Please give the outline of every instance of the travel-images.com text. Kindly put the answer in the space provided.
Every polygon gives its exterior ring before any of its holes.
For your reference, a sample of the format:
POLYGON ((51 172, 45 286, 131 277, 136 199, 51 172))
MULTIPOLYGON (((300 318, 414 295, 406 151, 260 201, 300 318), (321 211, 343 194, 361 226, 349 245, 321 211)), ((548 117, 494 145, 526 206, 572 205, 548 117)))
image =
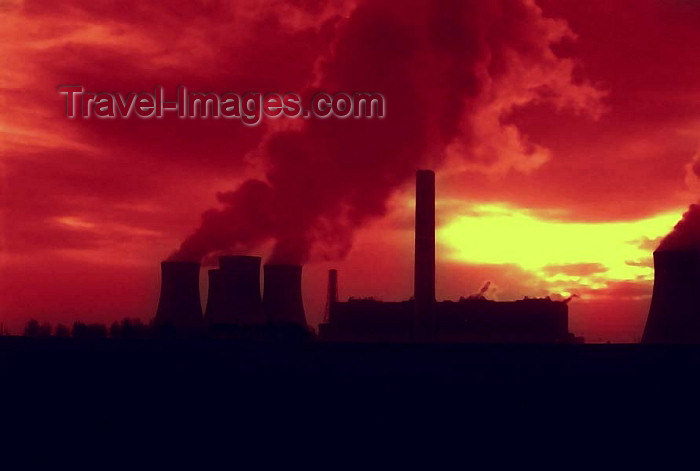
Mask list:
POLYGON ((263 117, 274 118, 284 117, 291 118, 356 118, 384 118, 386 114, 386 105, 384 96, 380 93, 371 93, 361 92, 332 94, 321 92, 314 94, 309 101, 308 107, 304 107, 302 97, 296 93, 271 93, 249 92, 242 95, 230 92, 219 94, 211 92, 189 92, 185 86, 178 87, 176 101, 166 101, 164 86, 155 86, 153 92, 133 92, 129 93, 89 92, 82 86, 63 85, 58 87, 58 92, 66 97, 66 113, 68 118, 76 118, 125 119, 135 116, 139 118, 162 118, 169 114, 175 115, 181 119, 211 118, 216 119, 240 119, 245 125, 254 126, 259 124, 263 117))

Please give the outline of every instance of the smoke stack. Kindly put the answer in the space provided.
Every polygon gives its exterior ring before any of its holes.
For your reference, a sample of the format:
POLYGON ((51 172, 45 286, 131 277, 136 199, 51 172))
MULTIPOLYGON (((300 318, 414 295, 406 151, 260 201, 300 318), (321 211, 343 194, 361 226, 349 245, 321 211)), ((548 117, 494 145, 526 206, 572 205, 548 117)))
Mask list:
POLYGON ((330 319, 330 313, 332 309, 334 304, 338 301, 338 273, 336 269, 330 269, 328 275, 328 281, 327 300, 324 315, 324 322, 328 322, 330 319))
POLYGON ((653 253, 655 273, 653 293, 647 321, 641 343, 700 343, 700 299, 697 294, 700 287, 700 252, 696 250, 658 250, 653 253))
POLYGON ((264 268, 264 285, 263 308, 268 321, 277 324, 297 324, 306 326, 306 322, 301 289, 302 269, 301 265, 267 264, 264 268))
POLYGON ((260 288, 260 272, 261 258, 252 256, 221 256, 219 260, 219 270, 210 270, 210 282, 209 297, 205 316, 210 325, 225 324, 260 324, 264 323, 262 312, 260 288))
POLYGON ((159 301, 154 323, 155 327, 168 327, 179 333, 185 333, 200 330, 203 324, 202 312, 199 289, 199 276, 200 264, 195 262, 163 261, 161 265, 161 288, 159 301))
POLYGON ((338 298, 338 273, 336 269, 330 269, 328 275, 329 275, 328 280, 328 300, 327 298, 328 303, 332 305, 333 303, 337 302, 338 298))
POLYGON ((435 280, 435 173, 430 170, 418 170, 416 176, 415 247, 414 286, 414 337, 418 340, 427 340, 431 338, 434 328, 435 280))

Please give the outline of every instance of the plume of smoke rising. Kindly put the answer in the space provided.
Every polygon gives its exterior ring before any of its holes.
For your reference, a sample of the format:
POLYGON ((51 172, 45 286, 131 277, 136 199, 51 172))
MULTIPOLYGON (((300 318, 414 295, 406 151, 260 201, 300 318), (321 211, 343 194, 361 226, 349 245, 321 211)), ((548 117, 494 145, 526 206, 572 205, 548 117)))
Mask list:
POLYGON ((691 204, 688 209, 683 215, 680 221, 676 224, 671 232, 663 238, 656 250, 663 251, 700 250, 700 204, 691 204))
POLYGON ((468 299, 486 299, 486 294, 488 291, 491 285, 491 281, 486 281, 478 292, 469 296, 468 295, 468 299))
POLYGON ((200 259, 209 253, 229 249, 245 252, 264 242, 266 234, 273 230, 273 214, 272 189, 266 182, 252 179, 246 181, 235 191, 217 194, 217 199, 222 205, 224 209, 211 209, 203 213, 201 226, 197 231, 183 242, 178 253, 170 258, 174 260, 200 259))
POLYGON ((538 77, 532 84, 567 102, 582 101, 575 95, 588 92, 588 88, 573 85, 571 68, 552 54, 551 45, 569 32, 565 23, 545 18, 532 0, 502 0, 493 2, 412 0, 408 1, 378 0, 359 2, 348 18, 336 25, 330 50, 319 58, 312 82, 316 88, 331 92, 380 92, 386 97, 386 118, 382 120, 306 120, 298 129, 274 131, 260 144, 266 170, 265 180, 249 180, 231 192, 217 195, 222 207, 205 211, 201 225, 170 258, 198 260, 212 252, 224 250, 250 250, 268 240, 275 240, 271 262, 303 264, 311 257, 343 258, 351 248, 354 230, 386 212, 386 202, 394 191, 412 178, 416 169, 424 166, 439 167, 445 158, 447 146, 458 139, 463 155, 468 156, 474 140, 475 120, 483 102, 497 103, 498 112, 538 99, 540 91, 528 90, 526 96, 514 92, 514 83, 529 84, 533 69, 538 77))

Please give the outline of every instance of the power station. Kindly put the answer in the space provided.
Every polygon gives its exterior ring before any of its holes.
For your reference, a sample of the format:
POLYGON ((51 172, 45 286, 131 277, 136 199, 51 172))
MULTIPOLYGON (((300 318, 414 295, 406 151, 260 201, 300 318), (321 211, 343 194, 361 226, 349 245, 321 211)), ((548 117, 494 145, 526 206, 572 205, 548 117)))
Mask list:
POLYGON ((157 312, 153 323, 156 328, 170 330, 181 335, 198 334, 203 328, 215 333, 239 327, 272 326, 295 326, 306 327, 306 319, 303 304, 301 280, 303 267, 295 265, 268 264, 264 266, 264 295, 260 290, 260 274, 261 258, 252 256, 221 256, 219 260, 219 268, 210 269, 208 297, 204 317, 202 313, 199 292, 199 263, 174 261, 162 261, 162 277, 161 292, 157 312))
MULTIPOLYGON (((416 175, 416 196, 414 264, 414 294, 411 300, 396 302, 385 302, 372 299, 350 299, 344 303, 329 298, 327 320, 319 326, 319 338, 328 341, 372 342, 506 342, 567 343, 581 340, 568 333, 568 301, 554 301, 549 298, 530 298, 509 302, 499 302, 486 299, 482 296, 465 298, 455 301, 435 301, 435 173, 429 170, 419 170, 416 175)), ((329 285, 337 292, 337 273, 329 273, 329 285)))
MULTIPOLYGON (((338 274, 336 270, 329 271, 328 299, 323 323, 319 325, 319 339, 326 341, 378 342, 549 342, 564 343, 574 341, 574 336, 568 332, 568 301, 554 301, 548 298, 530 298, 509 302, 498 302, 479 297, 462 298, 457 301, 435 301, 435 173, 430 170, 418 170, 416 176, 415 240, 414 261, 414 294, 410 300, 399 302, 385 302, 368 299, 350 299, 345 302, 338 301, 338 274)), ((220 256, 219 267, 209 270, 209 288, 207 306, 202 316, 199 293, 199 264, 190 262, 162 261, 162 281, 160 298, 154 325, 182 333, 197 332, 204 327, 214 332, 226 329, 255 326, 307 326, 302 294, 302 265, 268 264, 264 266, 263 295, 260 290, 260 272, 261 260, 258 256, 220 256)))

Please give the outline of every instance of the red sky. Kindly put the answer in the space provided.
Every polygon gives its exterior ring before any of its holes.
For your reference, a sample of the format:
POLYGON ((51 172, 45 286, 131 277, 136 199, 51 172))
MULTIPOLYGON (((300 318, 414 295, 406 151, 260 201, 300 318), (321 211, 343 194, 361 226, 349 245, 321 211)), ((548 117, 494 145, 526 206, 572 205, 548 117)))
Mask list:
POLYGON ((0 139, 2 187, 0 320, 17 332, 28 318, 67 323, 77 319, 108 322, 126 316, 151 317, 156 309, 160 263, 200 226, 202 213, 213 208, 209 231, 228 234, 222 242, 204 238, 205 249, 238 251, 306 262, 304 285, 308 320, 314 325, 321 319, 327 268, 339 268, 341 296, 376 296, 387 300, 409 298, 412 278, 412 176, 417 168, 435 168, 438 187, 438 298, 445 299, 476 293, 486 280, 493 282, 488 295, 497 299, 578 294, 570 305, 570 329, 590 341, 637 341, 645 322, 652 280, 650 253, 697 196, 698 184, 692 170, 700 136, 700 3, 688 0, 500 1, 489 2, 252 0, 232 2, 112 2, 31 0, 1 3, 0 139), (380 91, 387 97, 387 118, 382 121, 264 121, 258 128, 221 120, 68 120, 57 87, 64 84, 80 84, 92 91, 147 91, 160 84, 173 92, 180 83, 201 91, 380 91), (272 204, 259 208, 261 217, 274 222, 263 227, 243 220, 234 200, 259 205, 240 185, 249 178, 264 181, 272 204))

